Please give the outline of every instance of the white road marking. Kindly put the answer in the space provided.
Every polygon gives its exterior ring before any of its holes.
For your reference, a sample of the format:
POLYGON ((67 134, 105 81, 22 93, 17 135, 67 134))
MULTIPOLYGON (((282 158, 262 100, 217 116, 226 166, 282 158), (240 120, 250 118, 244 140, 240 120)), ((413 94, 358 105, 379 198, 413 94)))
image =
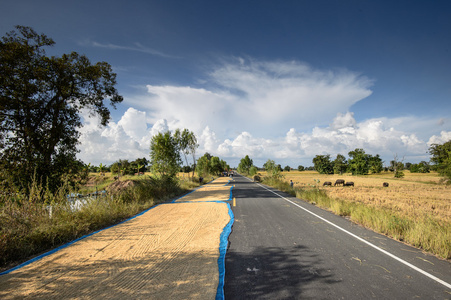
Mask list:
POLYGON ((362 242, 381 252, 390 257, 398 261, 416 271, 443 285, 451 290, 451 284, 448 283, 421 269, 396 256, 381 248, 350 232, 333 223, 322 217, 314 213, 303 207, 275 192, 258 183, 256 184, 269 191, 273 193, 286 201, 298 207, 327 223, 344 232, 362 242))

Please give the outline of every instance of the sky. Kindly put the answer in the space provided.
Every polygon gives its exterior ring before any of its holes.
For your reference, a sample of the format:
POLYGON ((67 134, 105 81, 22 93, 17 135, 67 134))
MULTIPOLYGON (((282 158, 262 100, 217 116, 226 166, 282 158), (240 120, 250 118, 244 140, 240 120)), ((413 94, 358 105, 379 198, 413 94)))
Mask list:
POLYGON ((82 111, 84 125, 81 132, 78 158, 87 163, 108 165, 120 159, 149 158, 150 139, 158 132, 186 128, 195 133, 199 144, 197 157, 207 152, 222 159, 235 167, 246 154, 260 167, 270 158, 283 167, 311 166, 315 155, 330 155, 333 160, 338 153, 348 157, 348 152, 360 147, 370 155, 379 154, 387 166, 394 158, 413 163, 430 160, 429 146, 451 141, 451 2, 446 0, 426 1, 346 1, 325 0, 313 1, 216 1, 152 0, 106 1, 0 0, 0 30, 2 37, 17 25, 29 26, 57 42, 46 54, 59 56, 75 51, 88 57, 92 63, 107 61, 117 75, 117 90, 125 99, 112 113, 112 118, 106 127, 101 127, 98 119, 82 111))

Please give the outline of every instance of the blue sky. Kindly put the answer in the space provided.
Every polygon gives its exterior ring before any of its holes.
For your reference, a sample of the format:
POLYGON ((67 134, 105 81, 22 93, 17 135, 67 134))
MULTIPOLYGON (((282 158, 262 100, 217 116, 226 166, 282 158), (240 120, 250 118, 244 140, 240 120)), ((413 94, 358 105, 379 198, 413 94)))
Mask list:
POLYGON ((186 127, 195 132, 199 141, 199 154, 206 152, 219 156, 235 167, 242 157, 249 155, 259 167, 269 158, 285 166, 312 165, 312 159, 316 154, 345 155, 356 148, 363 148, 368 154, 381 154, 386 164, 396 155, 407 163, 430 159, 427 150, 431 143, 442 143, 451 140, 451 2, 446 1, 73 1, 1 1, 0 26, 2 36, 16 25, 30 26, 54 39, 57 44, 46 52, 55 56, 74 51, 87 55, 92 62, 103 61, 110 63, 117 74, 118 88, 125 101, 112 113, 113 119, 106 128, 98 127, 98 119, 85 117, 79 156, 85 162, 110 164, 118 159, 148 158, 150 137, 158 131, 186 127))

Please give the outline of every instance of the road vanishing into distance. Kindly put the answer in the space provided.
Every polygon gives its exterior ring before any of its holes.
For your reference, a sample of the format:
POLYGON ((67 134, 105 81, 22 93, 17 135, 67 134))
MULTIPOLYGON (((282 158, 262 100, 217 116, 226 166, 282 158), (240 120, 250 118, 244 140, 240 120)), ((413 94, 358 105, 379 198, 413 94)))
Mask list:
POLYGON ((253 182, 243 176, 235 176, 233 192, 235 199, 232 208, 235 220, 230 237, 225 262, 225 283, 224 290, 226 299, 429 299, 451 299, 451 263, 389 238, 366 229, 343 218, 281 192, 253 182))

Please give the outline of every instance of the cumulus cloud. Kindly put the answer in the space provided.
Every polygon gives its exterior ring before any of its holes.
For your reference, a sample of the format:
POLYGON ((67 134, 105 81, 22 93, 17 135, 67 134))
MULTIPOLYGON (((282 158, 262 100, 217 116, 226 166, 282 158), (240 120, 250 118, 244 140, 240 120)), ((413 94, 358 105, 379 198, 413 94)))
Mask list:
POLYGON ((219 134, 232 135, 246 131, 257 135, 276 136, 288 128, 305 129, 314 124, 326 124, 339 112, 345 112, 354 104, 370 95, 371 80, 356 73, 347 70, 333 71, 316 70, 301 62, 272 62, 239 59, 235 61, 222 64, 206 74, 201 87, 180 86, 163 86, 147 85, 148 93, 147 99, 131 99, 127 100, 130 105, 148 111, 151 123, 161 119, 167 119, 170 124, 181 127, 188 127, 200 133, 206 126, 219 134))
POLYGON ((186 127, 197 135, 199 145, 198 154, 209 153, 219 156, 234 167, 245 154, 251 156, 257 165, 261 165, 269 158, 295 167, 299 164, 311 165, 313 157, 318 154, 345 155, 356 148, 363 148, 367 153, 380 155, 388 162, 395 154, 415 162, 428 159, 427 148, 431 143, 442 143, 451 139, 451 130, 448 119, 432 119, 407 116, 392 118, 374 118, 357 121, 351 109, 352 105, 370 95, 371 80, 348 70, 332 71, 316 70, 301 62, 271 61, 258 61, 250 59, 236 59, 235 61, 223 63, 207 73, 198 86, 147 85, 147 94, 132 98, 126 97, 125 104, 130 106, 117 123, 112 122, 105 128, 98 127, 99 121, 95 118, 85 118, 81 136, 80 157, 84 162, 101 163, 111 163, 119 159, 135 159, 139 157, 148 157, 150 140, 156 133, 186 127), (436 136, 438 127, 442 132, 436 136))
POLYGON ((429 140, 427 144, 430 146, 433 144, 442 144, 447 142, 451 140, 451 131, 441 131, 440 136, 433 135, 429 140))

